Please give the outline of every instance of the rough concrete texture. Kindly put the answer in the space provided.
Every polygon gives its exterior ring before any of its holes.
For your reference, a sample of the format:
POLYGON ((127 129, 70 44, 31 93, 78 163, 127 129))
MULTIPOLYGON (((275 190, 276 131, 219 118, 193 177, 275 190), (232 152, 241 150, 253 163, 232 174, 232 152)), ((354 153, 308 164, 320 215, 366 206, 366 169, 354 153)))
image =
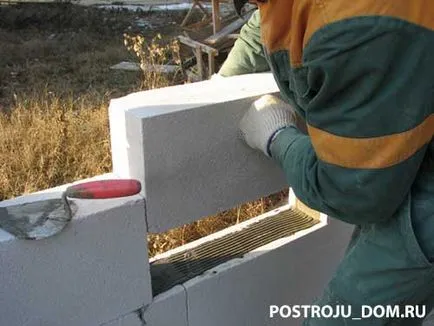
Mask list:
POLYGON ((423 324, 425 326, 434 326, 434 311, 430 311, 432 312, 428 315, 423 324))
MULTIPOLYGON (((151 326, 188 326, 187 313, 187 296, 184 287, 179 285, 166 292, 155 297, 151 305, 148 307, 143 315, 143 319, 146 325, 151 326)), ((207 326, 205 323, 203 326, 207 326)))
POLYGON ((132 312, 115 320, 99 325, 102 326, 143 326, 143 323, 139 316, 138 312, 132 312))
POLYGON ((301 237, 292 237, 272 243, 246 255, 242 258, 228 262, 184 284, 187 291, 188 305, 189 326, 276 326, 301 325, 302 319, 293 319, 269 318, 269 305, 291 305, 312 304, 313 299, 320 294, 336 267, 343 253, 351 235, 352 227, 347 224, 333 220, 327 225, 307 234, 301 237))
MULTIPOLYGON (((130 197, 110 200, 75 200, 76 214, 73 220, 59 235, 43 240, 18 240, 3 231, 0 237, 0 294, 0 325, 19 326, 97 325, 116 318, 150 303, 152 298, 147 251, 145 240, 146 230, 144 218, 145 211, 144 198, 138 195, 130 197)), ((58 190, 47 190, 47 194, 58 190)), ((24 197, 16 200, 26 200, 24 197)))
POLYGON ((264 94, 277 93, 278 89, 271 74, 266 73, 231 77, 220 80, 207 81, 136 93, 112 101, 110 105, 110 122, 114 173, 122 177, 132 177, 141 181, 147 204, 147 219, 149 232, 160 232, 198 219, 283 189, 286 185, 284 174, 273 161, 262 154, 247 147, 238 134, 238 124, 242 116, 254 100, 264 94))

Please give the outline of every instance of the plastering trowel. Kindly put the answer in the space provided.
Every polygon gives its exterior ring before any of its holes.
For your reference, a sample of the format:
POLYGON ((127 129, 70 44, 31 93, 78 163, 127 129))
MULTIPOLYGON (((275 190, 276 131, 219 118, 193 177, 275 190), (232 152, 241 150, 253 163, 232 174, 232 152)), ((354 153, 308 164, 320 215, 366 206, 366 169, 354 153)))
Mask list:
POLYGON ((67 198, 78 199, 106 199, 123 197, 138 194, 141 190, 141 185, 139 181, 127 179, 115 179, 113 180, 103 180, 93 181, 72 185, 62 192, 57 192, 37 193, 0 202, 0 228, 20 239, 38 240, 50 237, 55 235, 62 231, 68 224, 74 216, 76 209, 67 198))

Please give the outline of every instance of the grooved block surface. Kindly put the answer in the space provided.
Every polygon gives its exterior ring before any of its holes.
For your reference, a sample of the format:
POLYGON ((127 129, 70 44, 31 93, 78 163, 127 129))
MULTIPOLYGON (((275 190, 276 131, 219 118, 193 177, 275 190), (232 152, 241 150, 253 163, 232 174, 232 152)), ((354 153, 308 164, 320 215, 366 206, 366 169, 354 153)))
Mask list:
POLYGON ((151 302, 152 298, 147 251, 145 239, 146 233, 144 216, 145 212, 144 198, 138 195, 130 197, 110 200, 74 200, 77 214, 62 233, 48 239, 36 241, 18 240, 5 234, 0 240, 0 325, 17 326, 57 326, 98 325, 109 320, 113 320, 129 311, 133 311, 151 302))
POLYGON ((183 284, 187 290, 189 326, 286 326, 301 325, 302 319, 295 319, 269 318, 269 305, 307 305, 312 304, 315 297, 319 296, 340 261, 352 233, 352 226, 341 222, 328 220, 329 224, 323 227, 313 226, 314 231, 291 240, 284 239, 258 249, 242 257, 217 267, 183 284))
POLYGON ((188 249, 173 255, 169 258, 156 260, 151 263, 151 276, 153 291, 154 295, 161 293, 172 287, 176 284, 181 284, 188 280, 205 272, 227 261, 242 257, 247 253, 274 241, 310 228, 320 221, 296 210, 286 209, 276 214, 245 227, 245 228, 236 232, 229 232, 224 236, 202 244, 192 249, 188 249))
POLYGON ((271 73, 230 77, 219 80, 202 82, 137 93, 112 101, 110 105, 110 122, 114 173, 123 177, 132 177, 141 181, 147 204, 147 219, 149 232, 160 232, 170 229, 235 206, 241 203, 259 198, 284 189, 287 185, 283 172, 276 163, 261 153, 248 147, 238 135, 238 123, 253 101, 262 95, 279 92, 271 73))
MULTIPOLYGON (((187 299, 185 289, 181 286, 176 286, 169 290, 155 297, 152 303, 145 312, 143 316, 147 326, 189 326, 187 319, 187 299)), ((202 325, 207 326, 207 324, 202 325)))

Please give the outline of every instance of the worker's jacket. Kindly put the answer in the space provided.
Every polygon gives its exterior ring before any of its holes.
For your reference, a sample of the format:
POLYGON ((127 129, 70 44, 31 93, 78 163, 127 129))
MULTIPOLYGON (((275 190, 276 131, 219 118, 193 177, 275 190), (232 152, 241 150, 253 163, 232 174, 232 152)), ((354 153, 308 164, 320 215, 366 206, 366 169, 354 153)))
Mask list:
POLYGON ((349 223, 363 224, 385 220, 401 212, 406 212, 416 220, 432 219, 434 227, 434 84, 434 2, 430 0, 396 0, 390 1, 368 0, 353 1, 343 0, 270 0, 258 4, 259 9, 242 29, 240 36, 219 73, 224 76, 264 71, 269 69, 273 72, 282 95, 307 122, 308 136, 291 127, 280 133, 270 147, 272 154, 285 171, 288 182, 299 199, 312 208, 349 223))

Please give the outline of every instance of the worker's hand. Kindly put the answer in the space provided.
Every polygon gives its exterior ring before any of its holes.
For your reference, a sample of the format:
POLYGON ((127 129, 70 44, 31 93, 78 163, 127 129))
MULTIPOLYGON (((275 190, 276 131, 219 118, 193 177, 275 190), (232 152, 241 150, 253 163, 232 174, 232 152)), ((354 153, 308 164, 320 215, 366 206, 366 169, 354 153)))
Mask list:
POLYGON ((269 157, 271 157, 271 153, 269 151, 269 146, 274 136, 281 130, 288 126, 295 125, 295 113, 291 107, 280 99, 271 95, 265 95, 254 102, 241 120, 239 126, 242 136, 247 144, 251 147, 259 150, 269 157))

